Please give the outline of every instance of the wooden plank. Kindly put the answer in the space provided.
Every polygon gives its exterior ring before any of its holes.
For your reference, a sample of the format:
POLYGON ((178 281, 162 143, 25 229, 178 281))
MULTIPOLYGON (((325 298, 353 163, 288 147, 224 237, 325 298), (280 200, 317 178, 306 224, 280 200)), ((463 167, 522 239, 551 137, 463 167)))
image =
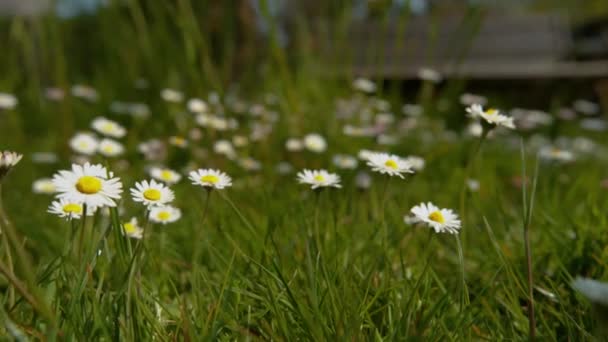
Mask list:
POLYGON ((375 67, 354 67, 352 71, 355 75, 369 77, 381 77, 389 79, 415 79, 420 68, 425 67, 430 67, 438 71, 446 77, 481 79, 519 79, 536 78, 540 79, 547 78, 601 78, 608 77, 608 60, 577 62, 542 60, 532 60, 528 61, 516 60, 504 61, 470 62, 465 62, 460 65, 402 65, 375 67))

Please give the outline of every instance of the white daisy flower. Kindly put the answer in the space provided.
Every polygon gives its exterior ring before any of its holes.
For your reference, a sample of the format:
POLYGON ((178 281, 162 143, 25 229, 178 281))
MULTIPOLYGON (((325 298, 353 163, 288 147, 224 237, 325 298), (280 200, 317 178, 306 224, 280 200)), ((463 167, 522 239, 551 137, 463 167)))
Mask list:
POLYGON ((51 178, 43 178, 37 180, 33 182, 32 186, 32 190, 34 193, 41 194, 52 194, 56 192, 56 188, 51 178))
POLYGON ((57 190, 59 198, 64 198, 76 202, 86 204, 87 207, 116 207, 115 200, 119 199, 122 192, 122 184, 119 178, 113 178, 104 167, 98 164, 92 165, 86 162, 84 165, 72 164, 72 170, 62 170, 53 176, 53 182, 57 190))
POLYGON ((457 234, 461 226, 461 222, 458 218, 458 215, 454 213, 451 209, 441 209, 429 202, 427 203, 422 203, 412 208, 411 213, 421 222, 425 223, 435 230, 436 233, 440 233, 445 232, 453 234, 457 234))
POLYGON ((208 110, 208 106, 204 100, 196 98, 193 98, 188 101, 187 106, 189 111, 193 113, 203 113, 207 111, 208 110))
POLYGON ((199 185, 206 188, 215 189, 223 189, 232 186, 232 179, 225 173, 218 170, 208 169, 198 169, 200 170, 191 171, 189 174, 189 178, 194 185, 199 185))
POLYGON ((164 206, 160 207, 153 207, 150 212, 150 219, 152 222, 164 224, 172 223, 178 220, 181 216, 181 210, 177 208, 170 206, 164 206))
POLYGON ((150 175, 155 179, 163 182, 166 184, 170 185, 178 183, 182 177, 179 173, 173 170, 165 168, 154 167, 150 169, 150 175))
POLYGON ((126 129, 122 126, 116 122, 108 119, 104 117, 96 117, 91 124, 91 127, 96 131, 103 135, 115 138, 123 138, 126 134, 126 129))
POLYGON ((15 152, 7 151, 0 151, 0 182, 4 176, 22 159, 23 155, 19 154, 15 152))
POLYGON ((290 138, 286 141, 285 146, 285 147, 288 151, 292 152, 301 151, 304 147, 303 142, 299 139, 294 138, 290 138))
POLYGON ((436 70, 429 68, 422 68, 418 70, 418 76, 421 80, 428 81, 435 83, 439 83, 442 79, 442 75, 436 70))
POLYGON ((227 140, 219 140, 214 143, 213 149, 215 153, 222 155, 230 159, 236 157, 236 152, 231 142, 227 140))
POLYGON ((74 97, 82 98, 83 99, 93 102, 97 101, 98 97, 98 95, 97 91, 93 88, 89 86, 80 84, 76 84, 71 88, 71 92, 74 97))
POLYGON ((378 172, 382 174, 387 174, 390 176, 397 176, 404 179, 403 173, 415 173, 412 169, 412 165, 410 163, 398 156, 385 153, 370 153, 367 157, 367 165, 371 167, 373 171, 378 172))
POLYGON ((358 164, 358 163, 357 159, 352 156, 348 155, 338 154, 332 158, 333 163, 339 168, 346 169, 356 169, 358 164))
POLYGON ((18 102, 17 98, 14 95, 6 93, 0 93, 0 110, 5 109, 13 109, 17 106, 18 102))
POLYGON ((354 80, 352 85, 354 89, 365 93, 372 93, 376 91, 376 84, 372 81, 368 79, 364 78, 358 78, 354 80))
POLYGON ((321 135, 314 133, 313 133, 306 135, 304 138, 304 145, 308 150, 316 153, 320 153, 324 152, 327 148, 327 143, 325 139, 321 135))
POLYGON ((170 145, 172 145, 181 148, 185 148, 189 146, 188 141, 184 138, 180 136, 171 136, 168 141, 170 145))
POLYGON ((106 157, 115 157, 120 155, 124 153, 125 149, 123 145, 116 141, 111 139, 105 138, 99 143, 98 150, 100 154, 106 157))
POLYGON ((562 149, 552 146, 544 146, 539 150, 538 154, 541 159, 549 161, 555 161, 565 163, 572 162, 574 159, 574 154, 570 151, 562 149))
POLYGON ((133 201, 141 203, 148 207, 155 206, 163 206, 174 200, 175 197, 173 191, 163 184, 153 180, 149 181, 145 180, 140 182, 135 183, 135 187, 130 189, 130 191, 133 201))
MULTIPOLYGON (((83 213, 83 206, 81 203, 63 198, 52 202, 47 211, 49 213, 57 215, 62 218, 71 219, 80 219, 83 213)), ((96 209, 95 207, 87 208, 87 216, 93 215, 96 209)))
POLYGON ((89 133, 77 133, 69 142, 70 147, 77 153, 85 155, 94 155, 97 151, 99 143, 95 136, 89 133))
POLYGON ((182 102, 184 97, 182 93, 176 90, 168 88, 164 88, 166 89, 162 89, 161 94, 160 94, 162 99, 168 102, 170 102, 177 103, 182 102))
POLYGON ((319 188, 330 187, 341 188, 340 181, 340 177, 336 174, 327 172, 326 170, 311 170, 305 169, 297 174, 297 178, 299 183, 304 184, 309 184, 313 190, 319 188))
POLYGON ((466 110, 470 117, 477 119, 478 118, 482 118, 486 122, 493 125, 507 127, 505 128, 515 129, 513 118, 505 115, 501 114, 499 110, 492 108, 488 109, 484 111, 483 107, 478 104, 474 104, 469 107, 466 110))
POLYGON ((425 161, 422 157, 412 155, 405 158, 405 161, 409 163, 414 171, 417 172, 422 171, 425 167, 425 161))
POLYGON ((123 230, 122 229, 123 234, 129 237, 137 239, 141 239, 143 236, 143 228, 139 226, 137 218, 133 217, 131 220, 122 224, 123 230))

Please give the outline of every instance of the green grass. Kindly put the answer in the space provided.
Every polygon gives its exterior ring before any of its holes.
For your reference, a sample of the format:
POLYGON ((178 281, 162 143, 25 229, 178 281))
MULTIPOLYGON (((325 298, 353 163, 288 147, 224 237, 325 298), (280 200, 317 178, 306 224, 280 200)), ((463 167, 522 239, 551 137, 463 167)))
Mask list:
MULTIPOLYGON (((457 132, 446 138, 444 120, 457 128, 466 122, 464 108, 456 102, 460 92, 466 89, 466 82, 455 80, 437 90, 427 109, 417 128, 401 136, 397 146, 384 146, 369 138, 343 136, 342 125, 357 121, 336 119, 335 99, 354 96, 347 79, 321 77, 318 66, 324 62, 305 45, 309 32, 300 27, 302 36, 292 52, 273 44, 256 47, 257 60, 239 67, 232 64, 238 44, 229 14, 221 22, 227 42, 211 53, 207 11, 199 18, 189 14, 194 2, 185 1, 142 8, 134 1, 125 7, 112 6, 93 17, 64 22, 45 17, 32 21, 16 19, 6 23, 2 38, 10 48, 2 58, 0 91, 14 92, 20 99, 17 109, 0 113, 0 149, 16 150, 26 156, 2 182, 4 206, 20 238, 13 246, 14 280, 1 277, 1 335, 18 339, 87 340, 407 340, 418 341, 483 340, 524 340, 528 335, 526 262, 523 237, 525 214, 523 197, 529 207, 533 183, 529 181, 525 197, 515 183, 524 168, 520 154, 520 139, 524 140, 527 178, 537 182, 530 225, 537 338, 541 340, 594 340, 596 325, 587 302, 569 286, 576 275, 606 279, 608 197, 599 182, 606 176, 606 161, 600 157, 607 141, 601 133, 582 132, 575 123, 561 122, 536 133, 548 136, 586 136, 600 144, 594 155, 579 154, 576 162, 564 165, 541 162, 535 179, 536 149, 530 140, 516 132, 484 142, 468 176, 480 180, 480 191, 466 193, 466 212, 460 212, 460 194, 475 141, 457 132), (164 163, 182 172, 192 166, 221 168, 234 178, 234 187, 212 193, 208 212, 203 221, 204 190, 183 180, 173 188, 184 217, 174 224, 149 226, 140 260, 133 257, 138 243, 119 234, 119 223, 137 215, 142 221, 145 211, 124 193, 120 217, 97 215, 82 228, 45 213, 52 197, 30 193, 32 181, 70 167, 69 137, 76 131, 88 129, 91 119, 104 114, 129 128, 123 161, 93 158, 94 162, 107 163, 127 188, 147 177, 144 167, 148 164, 137 151, 138 142, 186 133, 195 124, 182 105, 167 104, 158 97, 163 87, 179 88, 189 97, 205 97, 210 90, 228 94, 238 75, 240 87, 237 96, 247 103, 262 103, 265 92, 276 93, 279 102, 265 106, 279 115, 269 136, 238 150, 240 156, 250 156, 262 162, 262 171, 251 172, 212 152, 213 141, 236 134, 203 130, 203 139, 182 150, 171 147, 164 163), (356 155, 361 148, 424 156, 427 168, 405 180, 392 178, 382 201, 383 177, 375 174, 369 190, 355 188, 355 171, 337 170, 330 161, 335 152, 356 155), (402 219, 414 205, 424 201, 455 209, 463 219, 462 239, 468 295, 461 308, 462 292, 457 240, 450 234, 432 234, 429 228, 406 225, 402 219), (316 208, 315 193, 295 181, 295 173, 280 176, 274 168, 281 161, 289 161, 296 171, 305 168, 327 168, 342 175, 343 189, 322 191, 316 208), (76 82, 91 84, 99 91, 100 100, 94 104, 68 96, 59 104, 43 99, 44 87, 54 85, 65 89, 76 82), (322 154, 286 152, 285 139, 311 132, 320 132, 328 139, 329 150, 322 154), (147 102, 153 115, 143 121, 107 112, 112 100, 147 102), (61 157, 57 164, 34 164, 30 156, 35 151, 53 151, 61 157), (137 77, 146 77, 151 87, 139 91, 132 86, 137 77), (17 251, 21 249, 33 265, 33 274, 23 267, 17 251), (435 105, 441 98, 450 104, 450 110, 442 113, 435 105), (88 29, 86 44, 77 29, 88 29)), ((403 102, 415 102, 422 92, 405 94, 385 83, 380 96, 388 99, 398 119, 403 102)), ((238 134, 249 135, 256 119, 227 109, 226 115, 240 120, 238 134)), ((507 109, 519 105, 495 92, 489 99, 507 109)), ((552 111, 572 99, 548 98, 545 110, 552 111)), ((396 123, 389 132, 399 134, 396 123)), ((3 263, 9 265, 2 246, 3 263)))

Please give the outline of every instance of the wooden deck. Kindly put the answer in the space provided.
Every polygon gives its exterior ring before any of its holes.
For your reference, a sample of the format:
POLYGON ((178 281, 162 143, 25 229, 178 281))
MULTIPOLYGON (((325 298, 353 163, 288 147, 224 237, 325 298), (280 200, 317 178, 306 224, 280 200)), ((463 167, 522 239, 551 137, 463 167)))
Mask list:
POLYGON ((577 61, 572 57, 575 44, 568 22, 558 15, 529 15, 505 16, 491 13, 477 24, 455 16, 431 23, 429 19, 420 17, 412 19, 406 23, 393 22, 388 24, 369 21, 353 23, 347 34, 347 46, 341 46, 341 42, 326 40, 322 50, 329 53, 342 53, 345 48, 351 53, 343 59, 352 61, 345 71, 345 63, 336 69, 362 76, 401 79, 416 78, 421 68, 437 69, 443 76, 482 79, 569 78, 602 78, 608 76, 608 60, 577 61))

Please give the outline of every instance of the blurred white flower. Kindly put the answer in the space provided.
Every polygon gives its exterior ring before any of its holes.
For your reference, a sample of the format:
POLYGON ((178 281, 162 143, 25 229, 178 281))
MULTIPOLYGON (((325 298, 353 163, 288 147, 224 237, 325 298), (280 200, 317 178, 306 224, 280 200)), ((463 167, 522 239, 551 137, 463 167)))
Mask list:
POLYGON ((433 69, 429 68, 421 68, 418 72, 418 78, 425 81, 429 81, 435 83, 437 83, 441 82, 442 78, 441 74, 437 71, 433 69))
POLYGON ((92 133, 86 133, 78 133, 70 139, 69 144, 73 151, 80 154, 87 155, 94 155, 97 151, 99 143, 97 139, 92 133))
POLYGON ((304 138, 304 145, 306 148, 308 150, 316 153, 320 153, 324 152, 327 148, 327 143, 323 136, 319 134, 315 133, 310 133, 312 134, 307 134, 304 138))
POLYGON ((208 106, 206 102, 201 99, 195 98, 193 98, 188 101, 187 106, 189 111, 193 113, 203 113, 208 111, 208 106))
POLYGON ((358 78, 353 81, 353 85, 352 83, 354 89, 365 93, 372 93, 376 91, 376 87, 375 83, 368 79, 364 78, 358 78))
POLYGON ((162 99, 168 102, 177 103, 182 102, 184 97, 182 93, 176 90, 168 88, 164 88, 166 89, 162 89, 160 94, 162 99))
POLYGON ((13 95, 8 93, 0 93, 0 110, 8 110, 13 109, 17 106, 18 102, 17 98, 13 95))
POLYGON ((125 150, 124 146, 120 143, 114 140, 107 138, 100 141, 98 146, 98 150, 100 154, 106 157, 114 157, 119 156, 123 154, 125 150))
POLYGON ((41 194, 52 194, 56 192, 56 188, 51 178, 44 178, 36 180, 35 180, 32 185, 32 190, 34 193, 41 194))
POLYGON ((126 134, 126 129, 118 123, 114 121, 107 119, 104 117, 96 117, 92 122, 91 126, 94 130, 103 135, 115 138, 123 138, 126 134))

